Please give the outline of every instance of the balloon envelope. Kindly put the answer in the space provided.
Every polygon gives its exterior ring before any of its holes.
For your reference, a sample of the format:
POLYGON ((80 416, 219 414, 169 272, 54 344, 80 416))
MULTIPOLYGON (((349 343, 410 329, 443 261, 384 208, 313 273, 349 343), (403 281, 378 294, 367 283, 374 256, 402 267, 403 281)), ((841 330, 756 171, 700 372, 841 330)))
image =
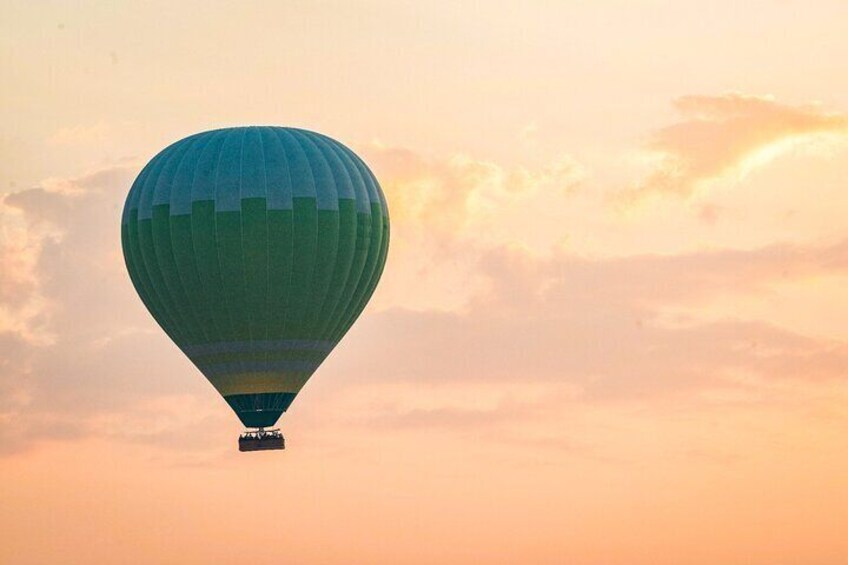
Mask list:
POLYGON ((361 159, 341 143, 314 132, 284 127, 239 127, 199 133, 176 142, 159 153, 144 167, 129 191, 122 217, 122 248, 130 278, 145 305, 162 328, 216 388, 247 427, 271 427, 364 309, 382 273, 389 242, 389 220, 385 198, 375 177, 361 159))

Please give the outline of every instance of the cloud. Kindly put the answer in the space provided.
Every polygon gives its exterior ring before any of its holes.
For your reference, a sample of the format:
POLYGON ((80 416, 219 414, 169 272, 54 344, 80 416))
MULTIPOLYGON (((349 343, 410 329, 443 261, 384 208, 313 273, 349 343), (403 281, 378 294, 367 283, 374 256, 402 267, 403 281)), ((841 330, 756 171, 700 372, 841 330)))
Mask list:
POLYGON ((480 291, 484 282, 480 279, 477 264, 484 250, 515 246, 543 253, 560 245, 565 237, 560 211, 567 206, 587 176, 586 170, 571 156, 562 156, 538 167, 507 166, 462 155, 440 158, 421 154, 410 149, 374 143, 360 149, 380 180, 390 206, 392 222, 392 244, 388 260, 391 277, 384 277, 377 300, 381 307, 398 306, 420 309, 456 310, 465 306, 472 295, 480 291))
POLYGON ((4 226, 0 243, 0 367, 0 444, 10 451, 24 439, 87 435, 102 415, 119 411, 131 414, 145 398, 205 392, 202 381, 171 379, 172 374, 191 372, 190 364, 178 355, 143 309, 124 271, 120 248, 119 225, 120 211, 134 171, 128 166, 115 166, 73 179, 50 179, 38 187, 4 195, 0 201, 0 226, 4 226))
POLYGON ((116 235, 119 228, 117 222, 122 204, 122 193, 131 181, 131 168, 120 166, 99 171, 74 179, 48 179, 40 187, 6 194, 0 201, 4 227, 15 226, 4 230, 0 239, 0 257, 6 267, 0 279, 0 288, 5 289, 6 295, 0 306, 8 311, 22 310, 21 306, 37 305, 37 312, 28 316, 19 316, 10 323, 24 328, 21 332, 32 334, 40 332, 42 338, 66 323, 77 324, 83 321, 100 325, 113 314, 104 314, 99 305, 112 305, 115 295, 125 291, 124 279, 120 257, 120 242, 116 235))
POLYGON ((480 229, 484 224, 491 225, 515 208, 525 206, 530 201, 541 198, 550 203, 556 201, 575 189, 586 175, 584 168, 571 156, 563 156, 537 169, 530 169, 519 166, 508 168, 495 163, 461 155, 440 159, 423 155, 406 148, 372 144, 364 148, 365 157, 377 174, 389 201, 394 222, 401 231, 424 227, 431 233, 442 233, 492 242, 492 233, 480 229))
POLYGON ((703 184, 730 174, 743 175, 798 147, 808 147, 829 137, 843 137, 848 135, 848 114, 825 111, 820 105, 813 104, 796 106, 780 103, 771 97, 732 93, 719 96, 690 95, 677 98, 673 103, 682 120, 655 132, 646 148, 654 163, 653 169, 637 188, 635 195, 650 193, 669 193, 687 195, 703 184))
MULTIPOLYGON (((685 315, 668 316, 670 307, 696 307, 712 297, 760 292, 774 282, 846 272, 848 245, 814 246, 773 245, 756 249, 600 258, 580 257, 558 248, 543 255, 513 244, 516 239, 469 228, 496 216, 507 221, 519 201, 524 207, 552 193, 566 202, 580 177, 571 166, 530 171, 465 160, 437 161, 405 150, 380 148, 382 159, 375 162, 392 201, 396 239, 380 293, 397 293, 380 308, 371 308, 321 370, 298 407, 299 420, 321 429, 352 417, 364 426, 384 426, 393 421, 399 429, 415 429, 443 422, 503 438, 570 447, 572 440, 520 430, 522 422, 559 418, 564 406, 602 406, 620 402, 651 403, 670 398, 716 402, 717 398, 763 399, 777 382, 841 383, 847 353, 843 344, 778 328, 761 320, 723 319, 708 321, 685 315), (443 309, 444 295, 464 295, 461 307, 443 309), (457 207, 441 218, 440 206, 457 207)), ((136 296, 122 265, 118 228, 120 209, 134 170, 121 166, 7 195, 2 200, 0 226, 16 225, 0 246, 4 269, 0 275, 0 309, 11 321, 0 328, 0 440, 7 453, 43 440, 91 436, 182 447, 167 430, 203 425, 218 429, 234 423, 222 401, 154 324, 136 296)))
POLYGON ((41 283, 38 273, 38 263, 44 244, 60 236, 52 226, 30 220, 16 202, 19 192, 8 195, 0 196, 0 283, 0 332, 13 332, 33 342, 50 340, 49 332, 45 332, 43 314, 46 308, 45 298, 41 290, 41 283))
POLYGON ((799 402, 811 390, 845 382, 848 347, 842 342, 811 337, 760 321, 734 318, 706 321, 691 317, 667 318, 663 311, 673 305, 702 305, 716 296, 761 292, 775 281, 844 273, 848 267, 848 241, 836 245, 819 247, 774 246, 748 251, 727 250, 671 256, 640 256, 593 260, 562 254, 543 260, 515 251, 491 251, 481 264, 491 282, 488 295, 478 297, 465 312, 422 312, 394 309, 367 316, 342 348, 346 366, 329 366, 340 378, 348 412, 377 426, 432 427, 448 421, 453 430, 515 430, 523 423, 557 420, 556 414, 625 403, 639 406, 686 405, 695 409, 718 405, 750 405, 799 402))

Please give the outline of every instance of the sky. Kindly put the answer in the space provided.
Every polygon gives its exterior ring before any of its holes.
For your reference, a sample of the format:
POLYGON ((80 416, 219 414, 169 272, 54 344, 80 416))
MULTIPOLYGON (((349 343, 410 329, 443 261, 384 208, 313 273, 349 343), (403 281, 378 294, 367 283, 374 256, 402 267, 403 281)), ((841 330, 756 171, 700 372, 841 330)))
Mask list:
POLYGON ((0 461, 0 562, 19 564, 173 563, 418 564, 838 565, 848 553, 848 316, 848 186, 847 4, 843 0, 470 2, 3 2, 0 6, 0 461), (281 422, 288 444, 285 452, 240 454, 235 447, 241 424, 190 362, 170 343, 138 300, 123 266, 118 225, 124 198, 140 168, 165 145, 199 130, 243 124, 289 125, 320 131, 352 147, 372 168, 388 195, 393 238, 382 282, 360 321, 313 377, 281 422))

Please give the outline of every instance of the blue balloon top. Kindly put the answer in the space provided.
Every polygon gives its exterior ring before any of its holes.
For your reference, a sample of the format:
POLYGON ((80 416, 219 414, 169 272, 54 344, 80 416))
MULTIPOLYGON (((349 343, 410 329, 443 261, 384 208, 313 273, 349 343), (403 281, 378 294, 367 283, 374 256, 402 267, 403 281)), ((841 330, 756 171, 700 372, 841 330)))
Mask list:
POLYGON ((250 126, 213 130, 192 135, 174 143, 157 154, 140 173, 129 193, 123 215, 123 222, 127 222, 130 212, 137 209, 139 219, 151 219, 154 206, 169 204, 171 216, 191 214, 192 203, 200 201, 214 201, 216 211, 239 211, 243 198, 266 198, 268 209, 291 210, 295 198, 314 198, 318 209, 338 210, 339 200, 355 200, 358 211, 369 212, 371 204, 378 204, 387 216, 386 201, 372 172, 355 153, 340 142, 319 133, 295 128, 270 126, 250 126))

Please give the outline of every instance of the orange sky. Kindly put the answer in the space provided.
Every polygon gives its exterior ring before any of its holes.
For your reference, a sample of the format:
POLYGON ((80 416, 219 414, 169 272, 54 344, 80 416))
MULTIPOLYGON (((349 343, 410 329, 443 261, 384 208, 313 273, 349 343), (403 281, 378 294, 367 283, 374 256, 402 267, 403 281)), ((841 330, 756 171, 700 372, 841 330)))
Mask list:
POLYGON ((848 229, 848 80, 844 71, 848 4, 841 1, 723 2, 609 0, 594 2, 308 2, 89 4, 5 2, 0 10, 0 311, 0 564, 203 563, 387 564, 536 563, 591 565, 840 565, 848 554, 848 316, 848 229), (123 198, 140 167, 163 146, 194 131, 249 122, 315 128, 350 145, 372 166, 389 198, 394 237, 385 273, 371 306, 281 420, 289 448, 284 452, 238 454, 236 417, 152 321, 134 292, 122 264, 118 227, 123 198))

